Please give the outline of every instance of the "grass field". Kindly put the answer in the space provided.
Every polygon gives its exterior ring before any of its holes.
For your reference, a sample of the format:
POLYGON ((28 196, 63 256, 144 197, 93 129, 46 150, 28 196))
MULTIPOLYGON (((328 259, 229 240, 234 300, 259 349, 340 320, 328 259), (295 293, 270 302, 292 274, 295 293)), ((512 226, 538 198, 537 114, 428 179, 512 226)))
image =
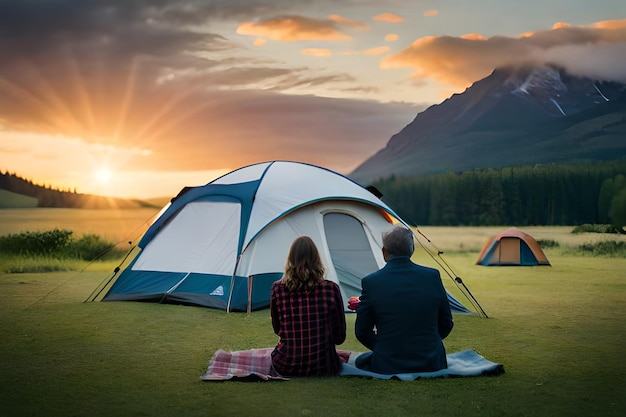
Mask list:
MULTIPOLYGON (((229 415, 250 416, 396 416, 423 415, 460 416, 621 416, 626 408, 626 363, 622 362, 626 329, 623 325, 626 260, 567 257, 549 254, 553 267, 486 268, 473 265, 474 253, 455 253, 449 257, 491 318, 455 316, 455 328, 445 343, 449 352, 472 348, 489 359, 504 364, 506 373, 500 376, 402 382, 351 378, 309 379, 263 383, 224 382, 212 383, 199 381, 215 349, 237 350, 275 345, 267 310, 244 314, 193 307, 137 303, 82 303, 103 278, 103 272, 0 275, 0 290, 4 300, 0 305, 0 416, 225 416, 229 415)), ((343 349, 363 350, 351 331, 343 349)), ((353 329, 354 315, 348 315, 348 328, 353 329)))
MULTIPOLYGON (((445 342, 448 353, 472 348, 489 359, 503 364, 507 373, 500 376, 422 380, 408 382, 372 380, 354 377, 301 379, 284 382, 203 382, 198 378, 205 372, 209 359, 217 349, 236 350, 272 346, 276 343, 267 309, 246 315, 196 307, 127 302, 84 302, 109 271, 95 264, 83 272, 60 272, 37 274, 0 274, 0 416, 318 416, 622 416, 626 410, 626 364, 623 360, 625 334, 626 258, 600 258, 577 256, 568 251, 569 244, 605 236, 572 236, 566 228, 523 229, 535 234, 547 233, 562 246, 545 250, 552 267, 481 267, 473 264, 485 239, 504 228, 425 228, 421 229, 445 254, 445 259, 464 280, 490 317, 455 316, 455 328, 445 342)), ((347 315, 349 333, 341 349, 364 350, 353 335, 354 314, 347 315)), ((415 260, 431 264, 432 260, 419 250, 415 260)), ((444 276, 444 283, 455 296, 453 283, 444 276)))

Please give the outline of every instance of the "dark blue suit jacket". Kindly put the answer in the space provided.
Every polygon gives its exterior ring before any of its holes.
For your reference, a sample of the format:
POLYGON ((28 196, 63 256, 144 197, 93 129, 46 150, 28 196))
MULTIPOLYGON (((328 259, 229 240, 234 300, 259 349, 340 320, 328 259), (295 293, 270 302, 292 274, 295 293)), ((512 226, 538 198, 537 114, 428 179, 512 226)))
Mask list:
POLYGON ((355 327, 356 337, 361 343, 372 351, 370 365, 372 371, 383 374, 436 371, 447 367, 446 352, 442 341, 453 329, 453 320, 446 293, 438 270, 418 265, 412 262, 409 257, 391 258, 382 269, 362 279, 362 293, 357 311, 355 327))

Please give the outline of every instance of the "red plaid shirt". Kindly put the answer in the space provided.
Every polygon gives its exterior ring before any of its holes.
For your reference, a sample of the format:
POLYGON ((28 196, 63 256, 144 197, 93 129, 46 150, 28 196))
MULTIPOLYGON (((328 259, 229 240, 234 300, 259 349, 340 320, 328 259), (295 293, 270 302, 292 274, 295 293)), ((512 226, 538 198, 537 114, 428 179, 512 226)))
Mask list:
POLYGON ((346 337, 346 324, 342 298, 338 285, 333 282, 326 280, 308 293, 304 291, 288 291, 282 282, 278 281, 273 284, 271 290, 270 306, 273 329, 280 338, 279 342, 272 353, 272 362, 275 370, 283 376, 327 376, 338 375, 341 369, 341 363, 334 346, 344 342, 346 337))

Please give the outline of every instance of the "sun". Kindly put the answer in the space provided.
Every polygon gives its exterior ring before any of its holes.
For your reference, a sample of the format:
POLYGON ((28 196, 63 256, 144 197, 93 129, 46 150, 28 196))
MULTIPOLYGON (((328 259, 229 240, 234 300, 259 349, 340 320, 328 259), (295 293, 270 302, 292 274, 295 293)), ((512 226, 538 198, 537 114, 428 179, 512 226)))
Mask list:
POLYGON ((110 184, 111 181, 113 176, 111 170, 105 167, 103 167, 94 172, 94 179, 99 183, 104 185, 105 184, 110 184))

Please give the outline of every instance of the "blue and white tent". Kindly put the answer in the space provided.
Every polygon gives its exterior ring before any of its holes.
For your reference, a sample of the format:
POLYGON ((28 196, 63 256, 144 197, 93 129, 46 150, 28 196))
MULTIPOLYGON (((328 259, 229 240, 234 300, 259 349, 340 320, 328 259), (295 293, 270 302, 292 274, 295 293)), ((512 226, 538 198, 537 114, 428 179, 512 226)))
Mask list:
MULTIPOLYGON (((310 236, 317 246, 326 268, 326 278, 339 284, 346 306, 349 297, 360 295, 361 278, 383 266, 382 247, 382 234, 396 223, 404 223, 394 211, 368 190, 338 173, 309 164, 285 161, 273 161, 243 167, 202 186, 183 189, 150 227, 137 245, 137 254, 119 274, 102 301, 143 301, 195 305, 235 311, 247 311, 268 307, 271 284, 282 276, 289 248, 295 238, 302 235, 310 236)), ((471 313, 462 304, 449 295, 450 303, 455 313, 471 313)))

